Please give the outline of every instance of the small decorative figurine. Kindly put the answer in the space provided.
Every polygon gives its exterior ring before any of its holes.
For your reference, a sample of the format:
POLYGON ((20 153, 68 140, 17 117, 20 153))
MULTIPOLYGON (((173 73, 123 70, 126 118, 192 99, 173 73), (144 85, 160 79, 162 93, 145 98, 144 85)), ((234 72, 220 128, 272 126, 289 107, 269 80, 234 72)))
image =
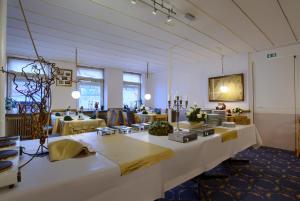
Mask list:
POLYGON ((218 103, 218 106, 215 108, 218 110, 225 110, 226 108, 226 107, 225 103, 218 103))
POLYGON ((98 110, 99 106, 99 102, 95 102, 95 109, 98 110))

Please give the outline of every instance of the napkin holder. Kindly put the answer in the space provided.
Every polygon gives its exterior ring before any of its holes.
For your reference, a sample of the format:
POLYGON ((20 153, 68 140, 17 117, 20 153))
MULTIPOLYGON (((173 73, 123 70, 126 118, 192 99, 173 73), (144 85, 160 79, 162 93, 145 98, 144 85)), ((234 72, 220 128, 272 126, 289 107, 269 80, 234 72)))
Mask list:
POLYGON ((197 139, 198 135, 196 134, 198 133, 190 132, 178 131, 180 132, 175 132, 168 135, 168 139, 174 141, 182 143, 186 143, 197 139))
POLYGON ((222 122, 222 126, 224 127, 233 128, 237 125, 236 124, 235 122, 222 122))
POLYGON ((214 129, 209 127, 204 128, 198 129, 190 130, 196 133, 200 136, 204 137, 212 135, 215 133, 214 129))

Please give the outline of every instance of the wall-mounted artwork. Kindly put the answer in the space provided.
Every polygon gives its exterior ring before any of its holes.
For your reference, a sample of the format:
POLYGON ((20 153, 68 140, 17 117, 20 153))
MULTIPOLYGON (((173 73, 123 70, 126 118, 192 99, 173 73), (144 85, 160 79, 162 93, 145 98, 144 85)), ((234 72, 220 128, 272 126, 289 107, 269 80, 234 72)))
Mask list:
POLYGON ((72 85, 72 70, 68 69, 60 69, 58 74, 57 76, 56 85, 59 86, 64 86, 71 87, 72 85))
POLYGON ((244 101, 244 78, 243 74, 232 74, 234 75, 229 75, 216 77, 212 77, 208 79, 208 84, 209 88, 208 92, 209 97, 209 101, 214 102, 233 102, 244 101), (226 86, 227 87, 227 91, 225 92, 220 90, 222 86, 226 86))

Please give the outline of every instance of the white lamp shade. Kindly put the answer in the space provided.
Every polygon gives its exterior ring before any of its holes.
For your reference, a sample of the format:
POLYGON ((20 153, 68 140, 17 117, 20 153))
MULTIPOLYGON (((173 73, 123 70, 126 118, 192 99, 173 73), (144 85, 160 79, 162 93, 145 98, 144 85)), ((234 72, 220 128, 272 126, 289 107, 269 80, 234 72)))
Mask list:
POLYGON ((76 90, 74 91, 73 91, 71 95, 72 95, 72 98, 77 99, 79 99, 81 94, 80 93, 80 92, 76 90))
POLYGON ((227 93, 229 89, 228 88, 227 86, 223 85, 220 87, 220 91, 223 93, 227 93))
POLYGON ((151 94, 148 94, 148 93, 144 95, 145 100, 150 100, 151 98, 151 94))

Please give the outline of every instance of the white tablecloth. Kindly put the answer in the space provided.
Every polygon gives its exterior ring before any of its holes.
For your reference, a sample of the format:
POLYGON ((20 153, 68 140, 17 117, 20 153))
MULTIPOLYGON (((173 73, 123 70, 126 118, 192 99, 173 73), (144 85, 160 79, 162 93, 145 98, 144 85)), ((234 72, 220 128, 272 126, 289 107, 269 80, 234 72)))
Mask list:
POLYGON ((236 129, 238 133, 238 139, 227 141, 223 143, 219 135, 214 135, 206 137, 198 137, 198 140, 187 143, 180 143, 168 140, 167 137, 153 136, 146 133, 137 133, 129 135, 130 137, 169 148, 175 152, 175 157, 161 162, 163 175, 164 191, 166 191, 198 175, 215 167, 225 160, 233 156, 237 153, 253 145, 257 144, 255 129, 255 125, 245 125, 247 126, 237 125, 236 129))
MULTIPOLYGON (((117 201, 122 200, 127 201, 138 200, 145 201, 154 200, 162 196, 162 186, 157 184, 163 184, 158 180, 161 180, 161 169, 159 164, 142 170, 138 170, 126 176, 121 176, 120 170, 118 165, 97 153, 96 155, 85 158, 64 160, 66 161, 50 162, 48 157, 40 158, 36 158, 30 163, 22 169, 22 180, 14 189, 0 188, 0 200, 7 201, 85 201, 104 200, 117 201)), ((89 139, 84 141, 90 142, 95 141, 91 144, 96 148, 97 141, 94 139, 101 138, 94 133, 81 134, 83 135, 66 136, 49 139, 52 141, 66 138, 89 139)), ((38 144, 37 140, 23 141, 21 146, 25 146, 27 152, 33 153, 38 144)))
MULTIPOLYGON (((180 184, 206 171, 211 169, 225 160, 248 147, 257 143, 254 124, 247 126, 237 126, 238 138, 222 143, 220 136, 216 135, 205 137, 199 137, 197 141, 184 144, 170 141, 165 137, 152 136, 145 133, 141 133, 129 134, 128 136, 144 141, 159 145, 172 149, 175 153, 174 157, 151 167, 136 171, 126 176, 121 176, 119 168, 115 163, 98 154, 86 158, 74 159, 51 163, 46 157, 34 159, 30 164, 22 169, 22 182, 17 185, 14 189, 0 189, 0 200, 11 201, 23 200, 38 201, 52 201, 56 200, 73 201, 97 201, 101 200, 106 201, 115 201, 119 200, 126 201, 152 201, 162 196, 163 192, 180 184)), ((63 138, 70 138, 81 139, 92 145, 97 152, 97 141, 106 136, 98 136, 94 133, 87 133, 87 134, 59 137, 50 140, 57 140, 63 138)), ((33 151, 38 143, 37 141, 28 141, 21 144, 26 147, 28 152, 33 151)))

